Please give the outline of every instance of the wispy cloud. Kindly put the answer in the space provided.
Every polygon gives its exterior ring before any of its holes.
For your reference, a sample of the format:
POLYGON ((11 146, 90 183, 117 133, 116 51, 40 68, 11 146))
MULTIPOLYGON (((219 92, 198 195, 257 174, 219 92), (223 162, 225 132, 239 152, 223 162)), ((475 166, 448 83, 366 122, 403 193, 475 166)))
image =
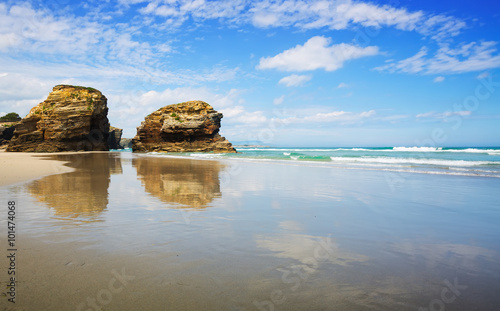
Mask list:
POLYGON ((301 29, 312 29, 327 28, 335 30, 346 29, 354 25, 379 28, 384 27, 394 27, 401 30, 418 32, 434 39, 439 40, 458 35, 467 25, 461 20, 447 15, 435 15, 421 11, 410 12, 404 8, 396 8, 389 5, 377 5, 372 3, 347 0, 341 1, 329 0, 292 0, 272 1, 268 0, 252 1, 237 0, 227 1, 180 0, 146 1, 133 0, 134 3, 141 2, 147 3, 138 11, 142 14, 163 17, 162 22, 175 27, 179 27, 191 18, 196 21, 211 19, 216 19, 234 24, 251 24, 258 28, 281 27, 295 27, 301 29))
POLYGON ((397 123, 403 120, 410 118, 410 115, 406 115, 400 114, 402 115, 391 115, 378 118, 380 120, 385 122, 396 123, 397 123))
POLYGON ((19 54, 24 53, 44 54, 48 58, 53 57, 60 60, 63 56, 66 60, 82 61, 84 58, 87 63, 100 63, 104 61, 139 65, 148 63, 171 50, 167 43, 154 44, 133 39, 131 30, 126 27, 113 27, 109 25, 92 21, 87 17, 80 17, 68 15, 55 15, 50 11, 39 9, 34 9, 28 2, 9 6, 0 3, 0 52, 14 51, 19 54))
POLYGON ((392 72, 413 73, 431 74, 454 73, 460 73, 478 71, 496 68, 500 67, 500 54, 497 48, 497 42, 491 41, 479 42, 463 43, 456 48, 452 48, 448 45, 444 45, 436 52, 434 56, 428 57, 428 47, 422 47, 418 53, 413 56, 406 59, 390 63, 386 65, 375 68, 376 70, 392 72))
POLYGON ((341 82, 337 87, 338 89, 342 88, 346 88, 350 86, 349 85, 343 82, 341 82))
POLYGON ((273 57, 269 57, 261 58, 257 68, 260 69, 276 69, 286 71, 307 71, 319 69, 323 69, 327 71, 333 71, 341 68, 346 61, 359 58, 378 54, 378 47, 373 46, 363 47, 343 43, 330 46, 331 39, 321 36, 316 36, 311 38, 303 45, 298 45, 279 54, 273 57))
POLYGON ((280 105, 284 102, 285 96, 286 95, 281 95, 283 96, 278 97, 273 100, 273 104, 276 105, 280 105))
POLYGON ((321 112, 313 114, 303 116, 299 117, 291 117, 281 120, 285 123, 335 123, 344 124, 360 122, 367 119, 376 116, 376 110, 368 110, 370 111, 359 112, 339 111, 321 112))
POLYGON ((433 82, 438 83, 443 82, 445 79, 445 77, 441 76, 437 76, 439 77, 435 77, 433 80, 433 82))
POLYGON ((284 85, 288 87, 295 87, 303 85, 307 82, 311 80, 312 76, 310 75, 298 75, 294 74, 280 79, 278 83, 284 85))
POLYGON ((481 73, 475 78, 480 79, 484 79, 489 77, 490 75, 490 73, 486 71, 481 73))
POLYGON ((472 111, 456 111, 452 112, 452 111, 441 112, 431 111, 432 112, 428 112, 415 115, 417 119, 428 119, 441 120, 445 120, 448 118, 455 116, 460 116, 465 117, 471 115, 472 111))

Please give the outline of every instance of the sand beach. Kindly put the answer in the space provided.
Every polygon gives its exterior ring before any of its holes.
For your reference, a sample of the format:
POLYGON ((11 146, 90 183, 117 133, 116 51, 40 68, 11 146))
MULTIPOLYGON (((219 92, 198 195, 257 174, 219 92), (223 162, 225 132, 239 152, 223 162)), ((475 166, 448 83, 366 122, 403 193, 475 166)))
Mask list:
POLYGON ((417 310, 445 306, 446 310, 491 310, 500 303, 496 290, 500 272, 500 248, 497 243, 500 202, 496 194, 500 184, 499 178, 403 173, 397 176, 403 181, 391 186, 385 171, 344 169, 292 162, 251 161, 230 159, 198 159, 126 152, 95 152, 91 153, 57 154, 41 157, 22 154, 1 155, 5 164, 22 160, 33 166, 53 166, 52 170, 38 171, 39 179, 33 173, 26 182, 0 186, 0 194, 3 200, 0 234, 2 238, 1 282, 3 290, 0 305, 5 310, 417 310), (10 263, 7 241, 7 201, 16 201, 16 259, 15 308, 9 301, 8 270, 10 263))
POLYGON ((63 173, 74 170, 64 165, 64 162, 52 160, 42 160, 48 154, 24 153, 10 153, 0 149, 0 186, 4 186, 27 181, 49 175, 63 173))

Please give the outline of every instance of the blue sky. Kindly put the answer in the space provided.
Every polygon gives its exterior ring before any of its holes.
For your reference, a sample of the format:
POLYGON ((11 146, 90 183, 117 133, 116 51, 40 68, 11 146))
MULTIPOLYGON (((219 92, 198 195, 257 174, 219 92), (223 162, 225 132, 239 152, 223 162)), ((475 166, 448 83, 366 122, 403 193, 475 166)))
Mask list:
POLYGON ((500 3, 489 1, 364 1, 334 0, 302 1, 298 0, 266 1, 150 0, 88 1, 51 0, 27 2, 0 1, 0 114, 15 111, 24 117, 34 105, 44 100, 55 84, 71 84, 95 87, 107 97, 111 124, 124 129, 124 137, 133 137, 137 127, 146 115, 166 105, 191 100, 204 100, 223 114, 221 134, 234 143, 255 142, 278 146, 500 146, 500 3))

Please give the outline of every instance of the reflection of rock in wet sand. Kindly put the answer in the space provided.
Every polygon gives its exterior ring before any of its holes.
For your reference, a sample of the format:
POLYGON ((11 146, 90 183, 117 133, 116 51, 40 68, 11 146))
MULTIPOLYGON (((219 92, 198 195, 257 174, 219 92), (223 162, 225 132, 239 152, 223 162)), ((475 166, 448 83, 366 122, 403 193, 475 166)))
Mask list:
POLYGON ((107 207, 108 201, 108 189, 111 174, 122 174, 121 159, 110 154, 94 153, 85 153, 87 154, 67 155, 56 155, 49 157, 55 159, 69 162, 69 166, 76 168, 75 172, 48 176, 35 181, 28 185, 28 190, 38 201, 43 202, 55 210, 56 215, 66 217, 93 216, 101 212, 107 207))
POLYGON ((207 161, 184 159, 179 159, 152 157, 137 157, 132 160, 133 165, 137 170, 137 174, 145 188, 146 191, 164 202, 171 203, 177 203, 191 207, 200 208, 204 208, 215 198, 221 195, 220 191, 219 174, 221 167, 220 163, 215 161, 207 161))

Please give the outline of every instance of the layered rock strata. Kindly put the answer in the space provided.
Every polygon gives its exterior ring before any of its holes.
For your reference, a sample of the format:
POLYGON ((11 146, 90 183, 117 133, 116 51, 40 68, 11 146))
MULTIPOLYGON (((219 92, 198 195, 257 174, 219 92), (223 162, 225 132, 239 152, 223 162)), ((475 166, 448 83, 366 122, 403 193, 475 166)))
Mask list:
POLYGON ((6 151, 19 152, 48 152, 71 151, 105 151, 109 150, 107 139, 109 134, 109 122, 107 116, 108 110, 106 97, 98 90, 86 87, 63 85, 56 85, 46 100, 31 109, 28 115, 15 125, 14 137, 10 141, 6 151))
POLYGON ((132 141, 132 148, 134 152, 149 152, 153 151, 166 152, 206 152, 229 153, 237 153, 231 143, 219 134, 223 114, 216 111, 208 104, 202 101, 190 101, 177 104, 166 106, 148 115, 137 129, 137 134, 132 141))

